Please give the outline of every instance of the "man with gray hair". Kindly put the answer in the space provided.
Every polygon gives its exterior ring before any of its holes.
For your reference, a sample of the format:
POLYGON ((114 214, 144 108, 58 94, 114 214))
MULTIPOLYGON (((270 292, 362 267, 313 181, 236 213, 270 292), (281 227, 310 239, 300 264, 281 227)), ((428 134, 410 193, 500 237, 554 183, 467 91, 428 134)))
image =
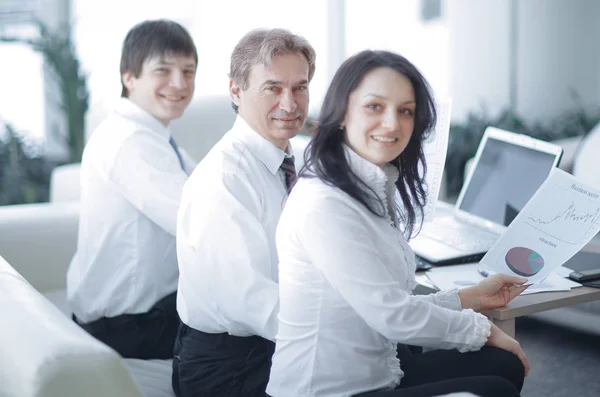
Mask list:
POLYGON ((279 299, 278 294, 278 259, 275 243, 275 231, 284 204, 295 177, 294 163, 289 140, 296 135, 304 123, 309 103, 308 85, 315 71, 315 51, 305 39, 282 29, 259 29, 246 34, 235 47, 231 57, 229 89, 233 108, 238 115, 233 127, 199 164, 185 185, 178 215, 177 250, 180 273, 177 301, 177 309, 182 321, 176 340, 173 367, 173 388, 178 397, 265 396, 278 324, 279 299))

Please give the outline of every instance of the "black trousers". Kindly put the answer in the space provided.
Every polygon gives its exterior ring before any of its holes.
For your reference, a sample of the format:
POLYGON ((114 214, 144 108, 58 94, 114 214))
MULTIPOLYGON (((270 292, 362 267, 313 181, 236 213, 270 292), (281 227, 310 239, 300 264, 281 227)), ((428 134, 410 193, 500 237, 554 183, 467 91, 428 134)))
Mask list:
POLYGON ((498 348, 487 346, 476 352, 461 353, 456 350, 435 350, 420 354, 413 354, 399 345, 398 350, 398 355, 401 360, 401 367, 404 372, 401 384, 397 389, 389 391, 376 391, 360 394, 360 396, 385 397, 420 397, 437 396, 457 392, 470 392, 481 397, 517 397, 523 385, 524 379, 524 368, 519 359, 513 354, 498 348))
POLYGON ((258 336, 240 337, 232 336, 226 333, 212 334, 201 332, 181 323, 175 344, 173 364, 172 384, 175 394, 180 397, 264 397, 269 377, 271 365, 271 359, 275 348, 275 344, 258 336))
POLYGON ((176 309, 176 292, 168 295, 156 303, 148 312, 139 314, 127 314, 114 317, 106 317, 87 323, 82 323, 73 315, 73 320, 94 337, 112 348, 125 358, 154 359, 165 359, 172 358, 174 342, 179 323, 179 319, 176 309))

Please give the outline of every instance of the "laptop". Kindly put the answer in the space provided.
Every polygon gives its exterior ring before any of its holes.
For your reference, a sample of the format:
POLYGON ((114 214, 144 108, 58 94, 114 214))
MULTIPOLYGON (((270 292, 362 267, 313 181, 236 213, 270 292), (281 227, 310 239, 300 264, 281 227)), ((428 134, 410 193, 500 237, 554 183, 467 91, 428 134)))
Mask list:
POLYGON ((474 164, 462 188, 453 211, 446 209, 440 213, 436 210, 436 216, 432 222, 425 223, 418 236, 410 241, 411 248, 419 258, 434 265, 446 265, 479 261, 492 246, 545 180, 552 168, 558 165, 562 155, 562 150, 560 146, 523 135, 491 127, 487 127, 485 131, 474 159, 474 164))

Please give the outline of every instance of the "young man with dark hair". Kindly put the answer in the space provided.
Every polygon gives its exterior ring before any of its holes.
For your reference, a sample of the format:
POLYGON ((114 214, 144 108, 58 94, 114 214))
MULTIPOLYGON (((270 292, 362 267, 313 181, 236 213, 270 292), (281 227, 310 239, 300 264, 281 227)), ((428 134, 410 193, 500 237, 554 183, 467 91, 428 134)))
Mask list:
POLYGON ((74 320, 93 336, 110 346, 125 358, 172 358, 172 351, 179 320, 175 306, 178 272, 175 243, 176 221, 183 185, 196 164, 174 143, 168 124, 181 116, 192 99, 198 56, 191 35, 180 25, 170 20, 143 21, 129 31, 123 44, 121 62, 122 97, 113 111, 97 128, 85 148, 81 166, 81 208, 77 251, 70 266, 67 277, 67 293, 74 320))

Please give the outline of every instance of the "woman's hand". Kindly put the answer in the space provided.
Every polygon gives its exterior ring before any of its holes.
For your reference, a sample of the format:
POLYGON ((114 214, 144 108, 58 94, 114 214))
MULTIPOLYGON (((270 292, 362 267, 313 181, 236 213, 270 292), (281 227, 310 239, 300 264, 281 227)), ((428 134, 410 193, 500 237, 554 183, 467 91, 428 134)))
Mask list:
POLYGON ((524 367, 525 371, 525 376, 527 376, 529 371, 529 363, 527 357, 523 351, 519 343, 514 339, 509 336, 501 330, 495 325, 491 323, 491 332, 489 337, 487 341, 487 345, 494 346, 512 353, 516 355, 521 361, 524 367))
POLYGON ((471 309, 478 311, 489 309, 493 309, 505 306, 515 297, 522 293, 529 285, 523 286, 527 279, 501 274, 494 274, 478 283, 474 286, 463 289, 459 291, 459 295, 462 307, 466 309, 471 309))

